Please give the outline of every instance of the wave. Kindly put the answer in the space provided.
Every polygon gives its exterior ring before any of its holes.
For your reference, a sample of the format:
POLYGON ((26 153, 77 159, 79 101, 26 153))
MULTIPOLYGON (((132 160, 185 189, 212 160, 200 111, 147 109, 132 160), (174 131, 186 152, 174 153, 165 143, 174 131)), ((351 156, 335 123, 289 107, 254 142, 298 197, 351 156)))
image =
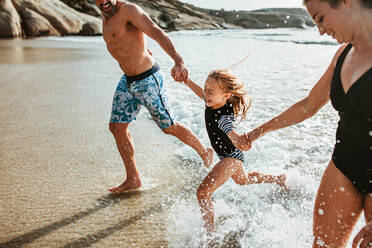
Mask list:
POLYGON ((337 43, 329 37, 320 36, 315 28, 308 28, 304 29, 269 29, 259 30, 245 29, 223 30, 198 30, 192 31, 188 30, 173 32, 170 33, 171 36, 189 36, 208 37, 212 36, 217 37, 237 39, 252 39, 265 41, 272 42, 284 42, 307 45, 337 45, 337 43))
POLYGON ((46 40, 65 41, 76 42, 95 43, 104 43, 103 37, 101 36, 66 36, 60 37, 54 36, 51 36, 47 37, 42 37, 38 39, 46 40))
MULTIPOLYGON (((187 30, 170 32, 169 35, 175 37, 181 36, 212 37, 217 37, 237 39, 252 39, 273 42, 293 43, 297 44, 308 45, 337 45, 337 43, 328 37, 322 37, 312 28, 308 29, 270 29, 260 30, 244 29, 222 30, 187 30)), ((50 40, 54 40, 75 42, 94 43, 104 43, 102 36, 86 37, 88 36, 65 36, 63 37, 44 37, 39 39, 50 40)))
POLYGON ((289 40, 271 39, 262 39, 256 38, 256 40, 262 40, 272 42, 279 42, 288 43, 288 42, 296 44, 311 45, 330 45, 334 46, 335 45, 339 45, 335 42, 329 41, 317 41, 299 40, 289 40))

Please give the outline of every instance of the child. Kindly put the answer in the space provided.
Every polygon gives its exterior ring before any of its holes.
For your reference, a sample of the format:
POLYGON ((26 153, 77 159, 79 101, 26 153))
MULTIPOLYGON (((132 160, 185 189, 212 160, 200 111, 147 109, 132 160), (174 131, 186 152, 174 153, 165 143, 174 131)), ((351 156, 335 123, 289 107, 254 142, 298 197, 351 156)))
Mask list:
POLYGON ((240 117, 240 122, 246 118, 246 113, 250 106, 251 100, 247 105, 246 98, 246 92, 243 87, 243 83, 227 69, 213 70, 209 75, 205 83, 204 90, 198 85, 188 78, 184 83, 198 96, 205 101, 205 122, 209 138, 213 148, 218 155, 220 160, 203 180, 197 191, 197 195, 208 236, 214 231, 214 211, 211 196, 214 191, 223 184, 231 177, 238 185, 244 185, 258 183, 276 183, 282 187, 286 188, 285 182, 286 178, 285 174, 278 176, 266 175, 256 172, 245 174, 243 167, 244 157, 242 151, 237 148, 248 150, 247 143, 243 135, 238 134, 234 129, 234 122, 237 117, 240 117))

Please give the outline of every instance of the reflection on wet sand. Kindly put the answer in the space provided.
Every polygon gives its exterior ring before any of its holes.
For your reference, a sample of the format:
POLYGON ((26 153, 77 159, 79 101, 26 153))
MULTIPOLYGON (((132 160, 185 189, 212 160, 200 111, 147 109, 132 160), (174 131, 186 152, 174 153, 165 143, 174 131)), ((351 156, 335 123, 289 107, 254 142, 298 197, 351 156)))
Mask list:
POLYGON ((0 247, 85 247, 89 246, 106 247, 166 247, 165 230, 166 222, 165 209, 169 203, 168 196, 176 193, 182 183, 175 179, 176 169, 171 169, 175 157, 169 150, 169 146, 174 146, 174 139, 164 135, 149 118, 146 112, 141 113, 136 121, 130 126, 136 146, 138 166, 145 183, 151 179, 157 187, 121 195, 110 195, 106 189, 122 182, 125 178, 124 168, 119 155, 115 148, 115 141, 108 129, 108 124, 113 92, 121 75, 118 67, 107 54, 103 44, 93 44, 67 43, 41 40, 7 41, 1 40, 0 46, 0 129, 2 134, 0 138, 0 197, 0 247), (158 156, 166 151, 168 155, 158 156))

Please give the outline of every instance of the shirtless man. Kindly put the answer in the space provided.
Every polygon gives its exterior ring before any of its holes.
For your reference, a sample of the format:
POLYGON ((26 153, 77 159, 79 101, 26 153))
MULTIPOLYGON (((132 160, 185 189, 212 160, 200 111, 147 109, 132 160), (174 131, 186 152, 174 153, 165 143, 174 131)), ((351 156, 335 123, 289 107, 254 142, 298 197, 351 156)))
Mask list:
POLYGON ((186 80, 188 73, 183 64, 183 60, 164 31, 158 27, 140 7, 132 3, 113 0, 95 0, 95 4, 100 8, 103 18, 103 37, 107 45, 108 50, 112 56, 118 63, 124 74, 121 78, 115 92, 109 128, 115 138, 118 150, 125 165, 127 178, 121 185, 108 189, 115 194, 141 187, 141 182, 134 155, 134 144, 128 129, 129 124, 137 115, 142 105, 146 107, 154 120, 164 133, 172 135, 191 147, 202 157, 205 166, 209 166, 213 159, 213 149, 205 147, 189 128, 174 121, 167 108, 165 90, 163 86, 163 78, 158 65, 154 60, 147 48, 146 35, 155 40, 170 57, 174 60, 175 64, 171 72, 172 77, 179 82, 186 80))

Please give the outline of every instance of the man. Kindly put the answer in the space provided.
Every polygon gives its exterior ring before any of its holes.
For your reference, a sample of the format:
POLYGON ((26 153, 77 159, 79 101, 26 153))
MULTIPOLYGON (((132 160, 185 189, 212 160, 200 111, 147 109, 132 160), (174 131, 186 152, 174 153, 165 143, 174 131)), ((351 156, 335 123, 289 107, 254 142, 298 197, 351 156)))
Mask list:
POLYGON ((118 61, 120 67, 124 73, 115 92, 109 127, 115 138, 118 150, 123 160, 126 170, 127 178, 121 185, 108 189, 112 192, 119 193, 132 189, 137 189, 142 185, 135 161, 133 140, 128 130, 129 124, 137 115, 142 105, 148 109, 154 120, 164 133, 173 135, 197 151, 202 158, 205 165, 209 166, 213 159, 213 149, 204 147, 197 137, 186 127, 175 122, 169 113, 166 103, 165 89, 163 89, 163 79, 158 67, 147 48, 145 34, 155 40, 170 57, 174 60, 175 64, 171 72, 172 77, 177 81, 181 82, 187 79, 188 73, 183 64, 183 60, 166 34, 149 17, 138 5, 115 0, 95 0, 96 5, 100 8, 103 18, 103 37, 107 45, 108 50, 114 59, 118 61))

